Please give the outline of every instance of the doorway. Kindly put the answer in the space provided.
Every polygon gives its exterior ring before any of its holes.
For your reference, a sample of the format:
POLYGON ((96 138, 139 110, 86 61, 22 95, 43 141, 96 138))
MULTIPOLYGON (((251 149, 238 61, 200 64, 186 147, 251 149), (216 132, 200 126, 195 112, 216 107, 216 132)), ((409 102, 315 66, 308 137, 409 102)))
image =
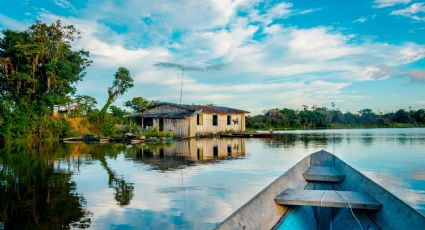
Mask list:
POLYGON ((164 129, 164 118, 159 118, 159 131, 163 131, 164 129))

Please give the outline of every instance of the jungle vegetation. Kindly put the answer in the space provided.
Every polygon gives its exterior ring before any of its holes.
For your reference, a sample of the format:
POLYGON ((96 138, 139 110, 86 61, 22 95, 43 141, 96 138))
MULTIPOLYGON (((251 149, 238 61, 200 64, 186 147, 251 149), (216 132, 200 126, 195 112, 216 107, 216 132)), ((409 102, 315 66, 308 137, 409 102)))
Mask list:
MULTIPOLYGON (((116 124, 123 124, 127 122, 125 117, 129 112, 111 104, 133 86, 133 80, 128 69, 120 67, 114 75, 112 86, 107 89, 107 101, 101 110, 97 109, 97 100, 89 95, 77 95, 76 83, 82 81, 86 73, 86 69, 93 63, 89 58, 89 52, 82 50, 74 50, 71 45, 72 41, 81 38, 79 33, 73 25, 62 25, 60 21, 51 24, 47 24, 40 21, 36 22, 24 31, 4 30, 0 42, 0 144, 13 140, 19 140, 26 143, 37 143, 47 140, 56 141, 63 137, 91 133, 102 135, 112 135, 116 130, 116 124), (66 115, 59 117, 61 113, 66 115)), ((137 112, 150 103, 142 98, 136 98, 125 105, 137 112)))
POLYGON ((356 113, 346 112, 344 113, 334 107, 331 109, 324 107, 313 106, 310 108, 305 105, 303 110, 297 110, 286 108, 279 109, 277 108, 268 110, 259 115, 246 117, 246 127, 249 129, 254 129, 267 130, 271 129, 275 130, 284 129, 315 129, 338 128, 358 128, 413 127, 421 127, 425 126, 425 109, 414 110, 410 109, 409 110, 401 109, 395 112, 382 113, 378 114, 370 109, 362 109, 356 113))

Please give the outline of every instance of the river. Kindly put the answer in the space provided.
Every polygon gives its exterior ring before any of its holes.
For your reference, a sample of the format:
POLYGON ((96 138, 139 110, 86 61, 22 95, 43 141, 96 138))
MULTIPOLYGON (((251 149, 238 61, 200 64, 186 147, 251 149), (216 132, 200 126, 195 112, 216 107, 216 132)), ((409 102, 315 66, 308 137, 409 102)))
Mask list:
POLYGON ((323 149, 334 153, 343 160, 395 194, 425 215, 425 128, 413 128, 411 129, 361 129, 339 130, 291 131, 280 132, 271 139, 204 139, 155 144, 141 144, 130 146, 119 144, 64 144, 53 149, 47 148, 30 149, 22 147, 16 147, 0 150, 0 227, 24 229, 36 225, 46 228, 139 229, 212 229, 286 170, 310 153, 323 149))

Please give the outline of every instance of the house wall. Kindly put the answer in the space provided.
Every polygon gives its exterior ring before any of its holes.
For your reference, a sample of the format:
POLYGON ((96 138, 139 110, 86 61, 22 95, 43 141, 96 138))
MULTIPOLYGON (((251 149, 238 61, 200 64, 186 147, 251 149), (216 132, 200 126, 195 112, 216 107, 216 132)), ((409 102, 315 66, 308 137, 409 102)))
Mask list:
POLYGON ((191 117, 195 120, 191 123, 196 127, 196 133, 200 134, 215 133, 223 131, 230 131, 228 130, 237 131, 245 131, 245 114, 216 114, 202 113, 203 119, 203 124, 201 125, 197 125, 197 116, 195 115, 191 117), (217 126, 213 126, 213 115, 218 115, 218 122, 217 126), (230 115, 231 117, 231 124, 227 126, 227 116, 230 115), (237 120, 237 124, 234 123, 234 120, 237 120))
MULTIPOLYGON (((183 141, 179 141, 173 142, 171 146, 163 148, 164 156, 169 157, 173 156, 176 157, 183 157, 188 160, 199 161, 207 161, 215 159, 225 159, 230 156, 233 157, 241 157, 245 156, 245 146, 246 144, 245 139, 239 138, 232 138, 234 139, 226 138, 218 138, 214 139, 197 139, 199 140, 192 139, 183 141), (218 155, 214 156, 214 147, 217 147, 217 154, 218 155), (198 148, 200 153, 198 156, 198 148)), ((159 155, 159 151, 154 153, 159 155)))
MULTIPOLYGON (((190 126, 191 126, 190 122, 191 120, 189 116, 188 118, 182 119, 164 119, 164 130, 167 131, 172 131, 176 137, 191 137, 196 135, 190 132, 190 126)), ((160 128, 159 127, 159 119, 154 119, 158 121, 158 125, 154 127, 160 128)))

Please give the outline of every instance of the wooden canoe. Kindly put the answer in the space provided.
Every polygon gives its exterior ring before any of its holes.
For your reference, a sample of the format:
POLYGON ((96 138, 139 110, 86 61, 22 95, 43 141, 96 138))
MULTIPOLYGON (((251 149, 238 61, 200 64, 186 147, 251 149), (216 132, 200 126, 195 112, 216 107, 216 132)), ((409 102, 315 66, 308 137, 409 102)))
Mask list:
POLYGON ((397 197, 329 152, 322 150, 306 157, 269 185, 220 224, 217 229, 334 229, 425 229, 425 216, 397 197))

